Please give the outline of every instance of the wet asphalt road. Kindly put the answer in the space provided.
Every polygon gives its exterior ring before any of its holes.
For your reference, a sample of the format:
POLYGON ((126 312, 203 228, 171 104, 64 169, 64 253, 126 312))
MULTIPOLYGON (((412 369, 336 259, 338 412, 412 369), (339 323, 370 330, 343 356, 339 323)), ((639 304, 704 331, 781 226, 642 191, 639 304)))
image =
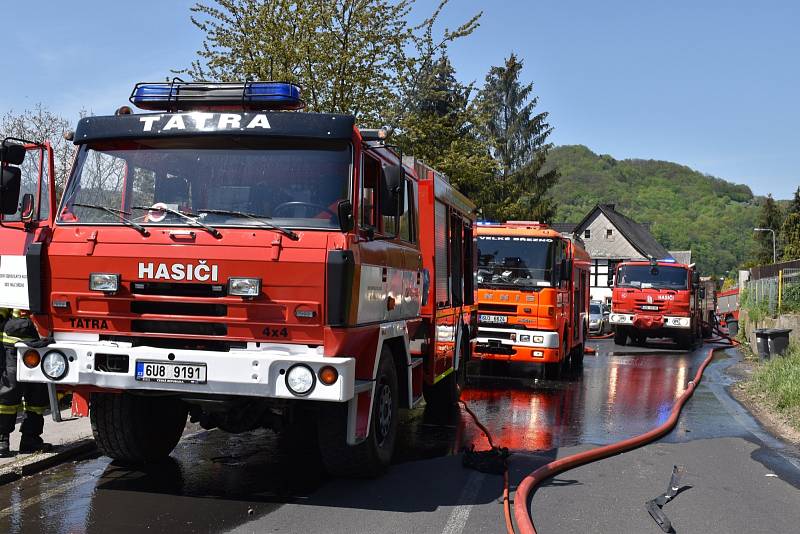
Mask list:
MULTIPOLYGON (((381 479, 365 481, 331 480, 321 474, 316 457, 302 451, 286 451, 276 436, 267 430, 239 435, 190 428, 169 462, 143 472, 116 466, 106 457, 88 458, 0 487, 0 532, 62 533, 195 532, 447 532, 504 532, 501 503, 502 478, 462 468, 460 450, 464 447, 486 448, 487 440, 462 409, 436 415, 421 408, 404 415, 394 467, 381 479)), ((744 532, 791 532, 800 522, 800 465, 795 450, 768 435, 724 390, 729 381, 723 370, 735 360, 723 355, 711 366, 676 428, 658 444, 565 474, 538 491, 533 501, 534 516, 542 532, 661 532, 643 510, 642 503, 665 490, 672 463, 686 463, 695 490, 671 504, 688 532, 718 531, 723 523, 744 532)), ((540 381, 533 370, 518 366, 493 369, 511 377, 477 376, 462 396, 489 429, 497 443, 511 449, 512 486, 535 467, 556 457, 644 432, 662 422, 707 351, 676 352, 672 346, 617 347, 610 341, 597 341, 598 355, 586 357, 583 371, 558 381, 540 381)))

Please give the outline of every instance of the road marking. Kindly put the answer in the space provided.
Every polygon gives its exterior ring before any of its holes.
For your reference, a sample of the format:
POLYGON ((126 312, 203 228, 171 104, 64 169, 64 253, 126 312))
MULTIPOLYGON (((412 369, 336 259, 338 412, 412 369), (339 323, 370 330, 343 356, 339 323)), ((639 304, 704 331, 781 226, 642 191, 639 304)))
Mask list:
POLYGON ((14 513, 18 513, 28 507, 51 498, 58 495, 66 493, 74 488, 90 482, 98 478, 93 475, 86 475, 68 483, 56 487, 8 507, 4 509, 0 510, 0 520, 14 513))
POLYGON ((441 534, 458 534, 462 533, 480 490, 486 477, 486 474, 476 471, 472 471, 458 498, 458 502, 463 503, 458 505, 453 509, 441 534))

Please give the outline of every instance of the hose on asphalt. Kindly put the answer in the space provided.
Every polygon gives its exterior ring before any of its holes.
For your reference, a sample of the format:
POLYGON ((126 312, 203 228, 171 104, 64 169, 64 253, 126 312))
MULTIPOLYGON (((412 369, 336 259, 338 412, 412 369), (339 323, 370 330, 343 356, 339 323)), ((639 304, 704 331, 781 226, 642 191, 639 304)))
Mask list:
MULTIPOLYGON (((706 357, 700 365, 694 378, 687 385, 685 390, 676 401, 667 420, 662 424, 643 434, 611 444, 599 447, 555 460, 537 469, 523 479, 516 489, 514 500, 514 518, 521 534, 536 534, 536 530, 534 525, 529 506, 532 495, 538 485, 544 481, 565 471, 593 462, 623 453, 645 445, 662 437, 671 431, 676 425, 684 405, 692 395, 706 368, 713 359, 715 351, 732 346, 739 345, 737 341, 715 328, 715 333, 730 344, 719 347, 710 348, 706 357)), ((513 533, 513 526, 506 525, 513 533)))
POLYGON ((504 482, 503 489, 503 504, 506 527, 507 534, 515 534, 513 526, 509 495, 510 494, 509 485, 509 475, 507 461, 507 451, 500 453, 501 449, 495 445, 491 434, 487 428, 481 422, 477 416, 463 400, 459 400, 465 410, 471 417, 476 425, 485 435, 492 451, 496 451, 503 456, 503 478, 504 482))

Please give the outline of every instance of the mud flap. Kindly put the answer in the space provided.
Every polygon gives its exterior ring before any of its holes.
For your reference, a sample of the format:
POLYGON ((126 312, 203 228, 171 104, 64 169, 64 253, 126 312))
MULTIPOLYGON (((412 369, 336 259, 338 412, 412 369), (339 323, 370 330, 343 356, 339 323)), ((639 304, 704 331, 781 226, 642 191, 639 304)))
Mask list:
POLYGON ((373 394, 374 385, 374 381, 364 381, 360 384, 356 383, 355 395, 352 399, 348 401, 347 436, 347 444, 352 446, 363 442, 367 437, 369 433, 369 429, 371 412, 371 402, 373 394))

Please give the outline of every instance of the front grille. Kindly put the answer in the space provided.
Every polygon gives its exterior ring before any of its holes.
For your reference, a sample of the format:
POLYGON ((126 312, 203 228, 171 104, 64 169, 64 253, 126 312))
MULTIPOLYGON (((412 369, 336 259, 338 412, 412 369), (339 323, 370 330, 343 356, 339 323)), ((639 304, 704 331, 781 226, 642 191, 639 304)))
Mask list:
POLYGON ((509 332, 503 332, 491 331, 487 332, 479 330, 479 337, 484 337, 492 339, 512 339, 512 336, 515 336, 515 332, 511 331, 509 332))
POLYGON ((131 320, 131 329, 133 332, 144 333, 179 334, 209 336, 223 336, 227 335, 227 327, 224 323, 204 322, 187 322, 152 320, 140 320, 131 320))
POLYGON ((479 343, 476 346, 475 351, 479 353, 494 354, 508 355, 512 355, 516 354, 516 349, 510 346, 495 345, 479 343))
POLYGON ((191 297, 223 297, 227 295, 226 286, 221 284, 187 283, 157 282, 132 282, 130 291, 134 294, 168 296, 191 297))
POLYGON ((151 314, 174 315, 223 317, 227 314, 227 306, 220 304, 208 304, 173 302, 159 302, 137 301, 131 303, 131 312, 137 314, 151 314))
POLYGON ((230 352, 231 349, 247 349, 247 342, 242 342, 215 340, 153 337, 136 337, 114 336, 101 335, 101 340, 113 341, 123 343, 131 343, 134 347, 143 346, 179 350, 203 350, 219 352, 230 352))
POLYGON ((479 312, 498 312, 517 313, 517 306, 508 304, 499 304, 479 303, 478 308, 479 312))

